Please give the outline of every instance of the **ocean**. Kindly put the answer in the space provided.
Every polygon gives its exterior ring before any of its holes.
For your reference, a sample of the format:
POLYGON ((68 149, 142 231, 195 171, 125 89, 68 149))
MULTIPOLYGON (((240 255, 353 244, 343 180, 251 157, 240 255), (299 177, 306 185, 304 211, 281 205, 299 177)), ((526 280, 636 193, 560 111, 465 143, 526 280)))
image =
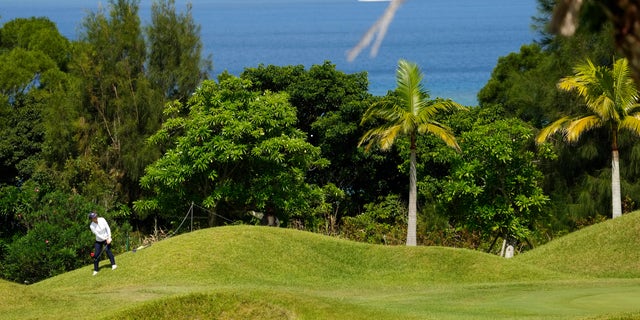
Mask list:
MULTIPOLYGON (((537 35, 531 28, 532 18, 537 12, 535 0, 407 0, 398 10, 376 57, 371 57, 368 50, 364 51, 352 62, 347 61, 346 53, 381 15, 389 3, 384 1, 330 0, 191 0, 193 17, 201 27, 201 36, 206 54, 212 57, 214 68, 212 78, 223 71, 238 75, 247 67, 255 67, 261 64, 310 66, 330 61, 340 70, 347 73, 367 71, 369 80, 369 91, 375 95, 383 95, 396 87, 395 71, 399 59, 406 59, 417 63, 425 75, 423 84, 433 98, 450 98, 465 105, 477 105, 477 92, 486 84, 499 57, 518 51, 522 45, 533 43, 537 35)), ((77 39, 81 22, 86 13, 108 5, 108 0, 0 0, 0 25, 16 17, 45 16, 56 23, 61 33, 70 39, 77 39)), ((151 0, 140 0, 140 15, 144 25, 149 21, 151 0)), ((176 0, 177 11, 184 11, 187 0, 176 0)))

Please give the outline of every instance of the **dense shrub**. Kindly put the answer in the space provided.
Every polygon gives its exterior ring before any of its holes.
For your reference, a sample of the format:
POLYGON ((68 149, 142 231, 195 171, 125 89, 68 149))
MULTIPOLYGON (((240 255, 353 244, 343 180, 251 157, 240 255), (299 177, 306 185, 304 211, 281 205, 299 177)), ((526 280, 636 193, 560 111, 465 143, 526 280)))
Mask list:
POLYGON ((401 201, 397 195, 390 195, 384 198, 380 198, 378 202, 365 205, 365 212, 355 217, 345 217, 342 221, 341 232, 342 236, 351 240, 370 243, 395 245, 404 244, 406 238, 407 220, 407 205, 401 201))
POLYGON ((90 247, 86 245, 91 239, 91 235, 81 231, 81 226, 77 225, 71 228, 65 229, 59 226, 44 221, 35 225, 25 236, 20 238, 9 245, 2 268, 3 278, 17 282, 32 283, 76 268, 88 263, 90 247))
MULTIPOLYGON (((61 192, 44 193, 36 188, 23 188, 22 193, 27 195, 15 197, 17 203, 13 203, 12 218, 19 224, 24 232, 16 235, 11 239, 4 239, 4 244, 0 244, 0 255, 2 262, 0 269, 0 275, 7 280, 23 283, 33 283, 80 267, 91 263, 90 253, 93 249, 94 237, 89 228, 88 212, 93 211, 101 212, 103 209, 80 195, 68 194, 61 192), (24 199, 29 199, 29 205, 25 205, 24 199), (42 194, 34 195, 34 191, 42 194)), ((121 233, 114 222, 110 221, 113 233, 121 233)), ((119 242, 114 249, 116 252, 121 244, 119 242)))

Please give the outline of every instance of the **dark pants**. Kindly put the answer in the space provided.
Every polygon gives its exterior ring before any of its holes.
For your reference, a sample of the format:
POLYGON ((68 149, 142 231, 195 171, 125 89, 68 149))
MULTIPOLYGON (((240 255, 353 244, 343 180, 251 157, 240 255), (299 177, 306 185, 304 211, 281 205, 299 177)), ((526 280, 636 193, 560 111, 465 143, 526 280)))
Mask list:
POLYGON ((108 244, 104 241, 100 242, 96 241, 94 244, 94 250, 95 254, 94 263, 94 271, 98 271, 99 262, 101 257, 101 256, 103 249, 106 253, 110 261, 112 266, 115 265, 115 259, 110 249, 110 244, 108 244))

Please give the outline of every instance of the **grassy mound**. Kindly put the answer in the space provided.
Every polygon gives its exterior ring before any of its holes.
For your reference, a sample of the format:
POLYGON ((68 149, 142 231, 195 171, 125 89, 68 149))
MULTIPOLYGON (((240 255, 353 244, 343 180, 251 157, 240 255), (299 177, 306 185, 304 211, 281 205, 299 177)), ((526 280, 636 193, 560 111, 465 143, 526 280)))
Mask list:
POLYGON ((578 231, 557 239, 545 245, 515 257, 518 261, 528 264, 534 264, 549 270, 579 275, 589 277, 612 278, 640 278, 640 212, 636 211, 608 221, 590 226, 578 231))
POLYGON ((622 226, 637 230, 640 220, 637 215, 628 215, 603 224, 577 232, 588 236, 571 235, 510 260, 476 251, 439 247, 394 247, 364 244, 288 229, 246 226, 222 227, 202 230, 164 240, 137 252, 127 252, 116 257, 119 268, 112 271, 105 260, 98 276, 91 276, 92 267, 88 266, 29 286, 0 282, 0 313, 3 319, 320 319, 583 319, 629 319, 640 314, 640 279, 634 279, 637 269, 618 267, 608 273, 598 273, 593 270, 607 270, 611 261, 590 260, 603 266, 579 273, 568 268, 571 259, 581 258, 575 253, 582 245, 586 256, 602 254, 587 247, 594 243, 619 244, 615 257, 626 262, 634 261, 640 249, 618 252, 634 241, 627 232, 609 232, 611 239, 602 240, 604 230, 616 230, 622 226), (605 278, 614 273, 616 279, 605 278))
MULTIPOLYGON (((263 286, 338 287, 372 287, 391 282, 398 286, 422 286, 435 283, 474 283, 552 279, 566 276, 513 260, 507 260, 477 251, 440 247, 395 247, 358 243, 290 229, 243 226, 234 226, 201 230, 162 241, 135 253, 129 252, 118 257, 119 266, 133 272, 125 279, 118 278, 120 285, 150 285, 161 282, 167 285, 233 285, 246 284, 263 286)), ((85 276, 91 271, 88 267, 40 282, 37 286, 58 289, 69 286, 75 289, 82 288, 89 290, 96 281, 85 276)), ((107 270, 99 274, 98 279, 109 279, 118 271, 107 270)), ((102 264, 107 267, 108 262, 102 264)))

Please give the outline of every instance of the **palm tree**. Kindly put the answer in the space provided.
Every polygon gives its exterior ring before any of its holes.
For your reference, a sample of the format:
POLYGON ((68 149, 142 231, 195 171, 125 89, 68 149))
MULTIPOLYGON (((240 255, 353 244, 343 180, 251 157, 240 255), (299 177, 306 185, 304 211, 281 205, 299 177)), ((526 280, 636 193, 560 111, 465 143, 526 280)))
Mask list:
POLYGON ((429 133, 433 134, 442 140, 449 146, 459 150, 455 137, 450 129, 433 119, 440 111, 465 110, 464 107, 450 100, 441 100, 431 101, 428 94, 424 90, 421 83, 423 76, 416 64, 400 59, 396 75, 397 81, 397 88, 393 99, 386 99, 369 107, 362 118, 362 124, 377 119, 383 120, 383 124, 366 132, 361 139, 358 146, 367 144, 365 151, 369 151, 371 147, 376 144, 384 151, 390 149, 397 137, 404 136, 410 138, 410 184, 408 217, 407 246, 416 246, 417 203, 416 166, 416 140, 418 134, 429 133))
POLYGON ((631 75, 627 60, 623 58, 615 61, 612 69, 607 67, 596 66, 589 60, 574 69, 575 75, 561 79, 558 84, 559 88, 566 91, 576 91, 585 101, 588 113, 574 117, 564 117, 552 123, 541 131, 536 138, 536 143, 540 144, 556 133, 561 133, 565 141, 569 143, 576 142, 584 133, 594 129, 603 128, 608 129, 611 137, 612 161, 612 219, 622 215, 621 204, 618 141, 619 130, 625 129, 636 135, 640 135, 640 106, 638 102, 638 91, 631 75))

